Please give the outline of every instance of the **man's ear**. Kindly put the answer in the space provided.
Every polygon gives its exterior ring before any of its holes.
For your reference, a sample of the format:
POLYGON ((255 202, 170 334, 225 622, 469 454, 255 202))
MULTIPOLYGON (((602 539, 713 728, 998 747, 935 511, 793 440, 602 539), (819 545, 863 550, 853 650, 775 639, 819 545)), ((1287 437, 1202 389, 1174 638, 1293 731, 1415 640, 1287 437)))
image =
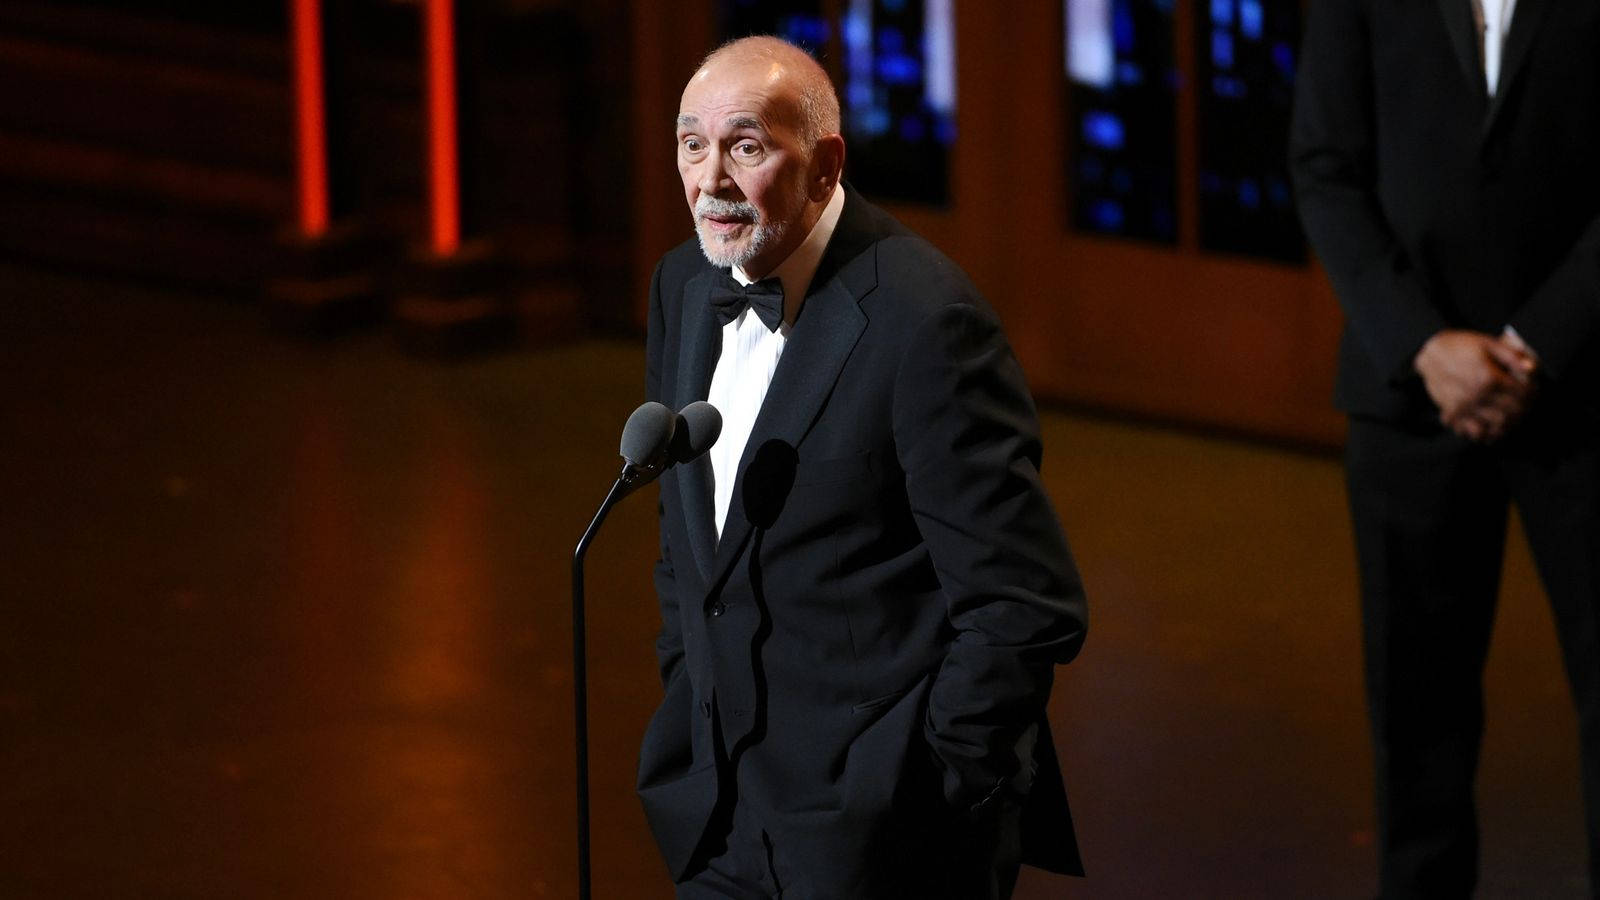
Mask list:
POLYGON ((820 202, 826 199, 840 180, 845 157, 845 142, 840 134, 828 134, 818 140, 813 156, 807 191, 810 200, 820 202))

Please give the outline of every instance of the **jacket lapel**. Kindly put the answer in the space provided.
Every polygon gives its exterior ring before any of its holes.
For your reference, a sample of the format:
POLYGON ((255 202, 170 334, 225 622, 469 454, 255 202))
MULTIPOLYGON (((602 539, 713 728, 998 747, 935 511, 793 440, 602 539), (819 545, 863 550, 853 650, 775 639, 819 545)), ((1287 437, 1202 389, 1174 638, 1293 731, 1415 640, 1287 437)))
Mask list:
POLYGON ((770 440, 778 440, 797 448, 824 404, 867 322, 856 299, 837 277, 818 290, 810 292, 784 350, 738 466, 738 473, 712 570, 710 584, 719 581, 740 553, 752 528, 744 509, 744 475, 757 449, 770 440))
POLYGON ((1462 73, 1468 85, 1479 99, 1487 99, 1485 78, 1479 57, 1478 44, 1470 6, 1471 0, 1437 0, 1437 4, 1462 73))
MULTIPOLYGON (((720 542, 716 538, 713 520, 710 465, 702 456, 700 473, 679 480, 684 491, 696 490, 705 515, 696 515, 690 529, 704 527, 703 536, 695 539, 697 559, 706 548, 706 587, 718 585, 741 552, 753 528, 745 513, 743 475, 760 446, 775 438, 797 448, 824 405, 868 320, 859 303, 876 287, 876 269, 872 258, 862 258, 886 235, 905 233, 903 227, 866 201, 846 184, 846 197, 841 216, 818 267, 741 457, 720 542)), ((679 402, 706 397, 719 348, 720 333, 711 310, 709 297, 717 272, 694 279, 686 288, 685 302, 695 307, 684 315, 705 320, 693 327, 710 336, 702 349, 687 348, 679 373, 679 402), (702 354, 691 362, 693 351, 702 354)))
MULTIPOLYGON (((710 304, 710 292, 720 277, 726 277, 722 270, 710 269, 693 278, 685 285, 682 338, 674 400, 679 409, 693 401, 707 399, 712 374, 720 349, 721 331, 710 304)), ((708 454, 703 455, 678 469, 677 482, 696 565, 702 578, 709 583, 717 545, 714 519, 711 464, 708 454)))
POLYGON ((1550 5, 1550 0, 1517 0, 1513 13, 1511 26, 1504 45, 1497 89, 1490 105, 1483 127, 1483 136, 1487 137, 1498 119, 1518 75, 1527 62, 1537 32, 1550 5))

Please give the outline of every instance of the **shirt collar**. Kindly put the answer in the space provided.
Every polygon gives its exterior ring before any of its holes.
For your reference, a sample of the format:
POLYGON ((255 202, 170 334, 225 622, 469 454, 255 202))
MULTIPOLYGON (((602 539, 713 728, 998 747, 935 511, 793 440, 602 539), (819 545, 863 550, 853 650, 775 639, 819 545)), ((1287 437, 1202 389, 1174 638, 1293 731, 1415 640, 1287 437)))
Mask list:
MULTIPOLYGON (((784 288, 784 320, 787 325, 795 321, 829 241, 841 216, 844 203, 844 190, 842 185, 836 185, 818 220, 802 244, 775 268, 771 276, 779 278, 784 288)), ((740 285, 752 283, 740 266, 733 266, 730 273, 740 285)))

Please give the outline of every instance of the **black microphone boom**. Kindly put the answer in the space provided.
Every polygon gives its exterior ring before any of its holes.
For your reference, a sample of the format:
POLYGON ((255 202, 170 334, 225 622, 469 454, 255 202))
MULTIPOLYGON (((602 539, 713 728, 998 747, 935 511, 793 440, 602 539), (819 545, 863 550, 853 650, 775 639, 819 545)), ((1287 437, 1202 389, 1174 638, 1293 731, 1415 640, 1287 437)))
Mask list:
POLYGON ((720 436, 721 414, 710 404, 700 400, 675 413, 661 403, 647 400, 630 415, 624 427, 620 447, 624 467, 579 542, 572 558, 573 642, 578 853, 580 900, 590 899, 590 826, 588 780, 588 749, 583 565, 587 549, 610 510, 621 498, 657 478, 668 466, 693 460, 704 453, 720 436))

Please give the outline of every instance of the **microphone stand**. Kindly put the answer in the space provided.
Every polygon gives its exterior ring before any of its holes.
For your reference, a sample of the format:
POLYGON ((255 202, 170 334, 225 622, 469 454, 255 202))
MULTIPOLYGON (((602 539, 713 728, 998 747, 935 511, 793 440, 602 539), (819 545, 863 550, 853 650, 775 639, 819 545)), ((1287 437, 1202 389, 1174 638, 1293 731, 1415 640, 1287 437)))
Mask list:
POLYGON ((588 784, 588 752, 586 650, 584 581, 584 561, 589 546, 610 510, 621 498, 654 479, 661 470, 662 466, 641 466, 627 462, 576 547, 572 564, 572 603, 575 735, 576 739, 576 775, 578 859, 578 900, 590 900, 591 890, 589 789, 588 784))

